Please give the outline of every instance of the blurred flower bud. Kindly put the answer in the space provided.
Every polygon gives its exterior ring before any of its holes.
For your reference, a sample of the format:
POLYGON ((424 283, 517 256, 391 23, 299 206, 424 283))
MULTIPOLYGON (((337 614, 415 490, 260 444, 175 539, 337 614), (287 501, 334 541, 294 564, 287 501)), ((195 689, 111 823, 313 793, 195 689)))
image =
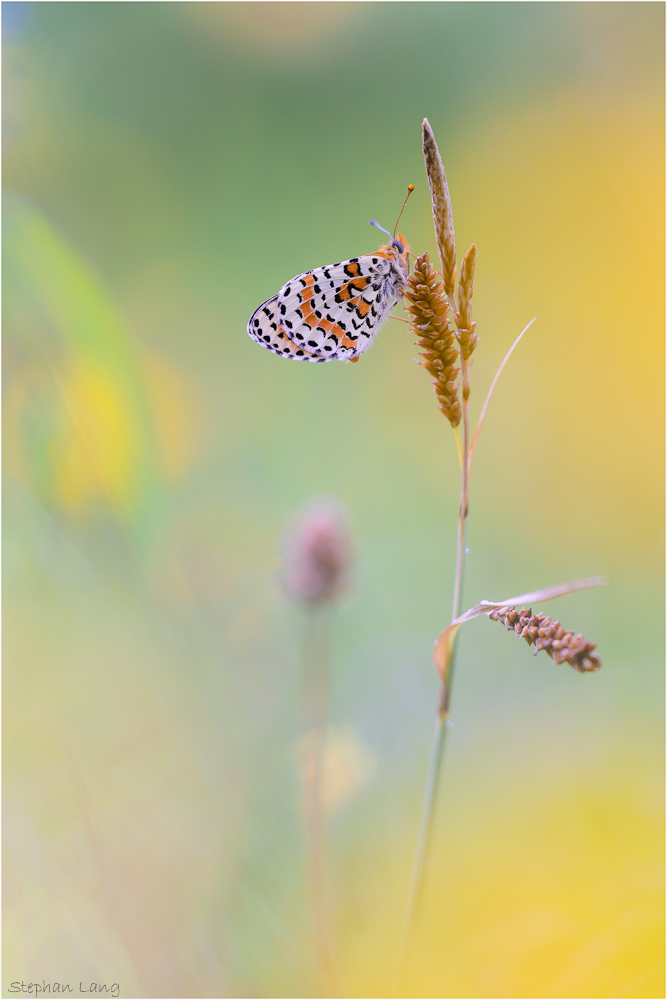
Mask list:
POLYGON ((352 557, 352 548, 346 513, 333 499, 323 498, 306 503, 286 531, 283 541, 281 578, 284 589, 291 598, 310 604, 319 604, 335 599, 347 588, 349 581, 349 570, 352 557))

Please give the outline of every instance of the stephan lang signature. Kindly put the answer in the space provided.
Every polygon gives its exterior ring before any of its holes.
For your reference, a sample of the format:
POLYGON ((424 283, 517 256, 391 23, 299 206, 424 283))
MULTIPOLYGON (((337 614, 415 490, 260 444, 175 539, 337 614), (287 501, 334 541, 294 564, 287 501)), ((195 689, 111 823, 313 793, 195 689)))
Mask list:
MULTIPOLYGON (((43 980, 41 984, 32 982, 28 983, 16 981, 11 983, 8 992, 29 994, 38 997, 45 994, 62 994, 66 996, 75 993, 73 987, 66 983, 47 983, 43 980)), ((80 982, 78 988, 77 995, 87 995, 92 994, 118 997, 120 992, 120 983, 114 983, 110 986, 99 983, 86 983, 80 982)))

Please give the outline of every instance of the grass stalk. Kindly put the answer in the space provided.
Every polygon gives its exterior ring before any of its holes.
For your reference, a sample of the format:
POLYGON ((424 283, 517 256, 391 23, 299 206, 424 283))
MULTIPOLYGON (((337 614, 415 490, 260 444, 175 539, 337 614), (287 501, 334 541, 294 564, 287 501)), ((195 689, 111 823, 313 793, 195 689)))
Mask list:
POLYGON ((535 316, 524 328, 515 340, 504 357, 493 379, 482 408, 470 448, 468 456, 468 481, 470 481, 470 474, 472 459, 480 432, 484 422, 488 408, 490 402, 497 384, 504 369, 512 354, 524 335, 536 320, 535 316))
MULTIPOLYGON (((438 793, 446 743, 447 722, 449 717, 456 648, 456 639, 439 689, 437 717, 415 853, 394 985, 393 996, 399 996, 409 942, 417 917, 425 879, 425 869, 433 833, 438 793)), ((462 482, 457 535, 457 550, 452 609, 452 622, 461 614, 464 580, 466 549, 466 533, 468 510, 469 465, 468 461, 469 443, 469 360, 462 361, 462 409, 463 439, 461 468, 462 482)))
POLYGON ((422 129, 424 159, 431 197, 436 242, 441 263, 441 277, 434 272, 426 253, 415 259, 414 274, 407 279, 405 293, 422 359, 419 363, 431 374, 439 406, 455 433, 462 475, 457 536, 457 547, 451 623, 440 635, 434 647, 434 664, 441 680, 435 730, 394 983, 394 996, 400 996, 410 943, 417 921, 435 821, 449 719, 458 630, 462 623, 482 614, 499 621, 538 649, 543 649, 558 663, 566 661, 581 673, 597 670, 601 664, 593 643, 548 618, 518 604, 528 600, 543 600, 605 582, 597 577, 546 588, 500 604, 485 601, 461 615, 467 547, 466 538, 472 458, 494 390, 511 355, 534 320, 527 324, 505 355, 492 382, 471 441, 469 407, 470 383, 470 359, 478 342, 472 306, 477 248, 473 242, 461 260, 457 288, 456 273, 456 248, 451 201, 443 165, 430 124, 424 119, 422 129), (463 441, 459 433, 459 422, 463 423, 463 441))

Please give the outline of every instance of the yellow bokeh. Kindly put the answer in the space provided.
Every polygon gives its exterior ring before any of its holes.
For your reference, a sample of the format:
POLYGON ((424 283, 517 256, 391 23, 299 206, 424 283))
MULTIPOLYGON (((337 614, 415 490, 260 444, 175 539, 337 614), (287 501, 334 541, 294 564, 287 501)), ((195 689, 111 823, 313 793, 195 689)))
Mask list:
POLYGON ((129 414, 119 387, 105 370, 84 359, 75 359, 58 382, 68 420, 61 438, 51 443, 51 460, 55 474, 57 496, 65 508, 81 514, 93 499, 105 498, 114 506, 131 507, 136 502, 134 469, 140 457, 129 414))

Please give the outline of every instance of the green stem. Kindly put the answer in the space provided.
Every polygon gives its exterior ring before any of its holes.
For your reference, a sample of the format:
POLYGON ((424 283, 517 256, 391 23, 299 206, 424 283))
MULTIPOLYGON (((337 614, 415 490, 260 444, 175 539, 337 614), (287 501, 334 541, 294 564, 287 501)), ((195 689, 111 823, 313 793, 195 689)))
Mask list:
MULTIPOLYGON (((436 726, 423 803, 401 941, 393 996, 399 995, 407 948, 416 919, 423 890, 425 867, 431 843, 442 767, 446 742, 446 731, 451 702, 451 694, 457 643, 455 639, 447 669, 439 690, 436 726)), ((466 552, 466 533, 468 510, 469 470, 468 456, 469 450, 469 363, 467 359, 462 363, 462 388, 463 444, 462 483, 457 536, 457 551, 452 612, 452 622, 461 614, 466 552)))
POLYGON ((423 882, 423 876, 428 849, 430 845, 432 825, 432 814, 435 801, 435 795, 442 763, 446 732, 444 716, 438 713, 422 808, 422 812, 415 853, 397 965, 397 971, 393 991, 394 998, 399 995, 407 946, 417 911, 423 882))

